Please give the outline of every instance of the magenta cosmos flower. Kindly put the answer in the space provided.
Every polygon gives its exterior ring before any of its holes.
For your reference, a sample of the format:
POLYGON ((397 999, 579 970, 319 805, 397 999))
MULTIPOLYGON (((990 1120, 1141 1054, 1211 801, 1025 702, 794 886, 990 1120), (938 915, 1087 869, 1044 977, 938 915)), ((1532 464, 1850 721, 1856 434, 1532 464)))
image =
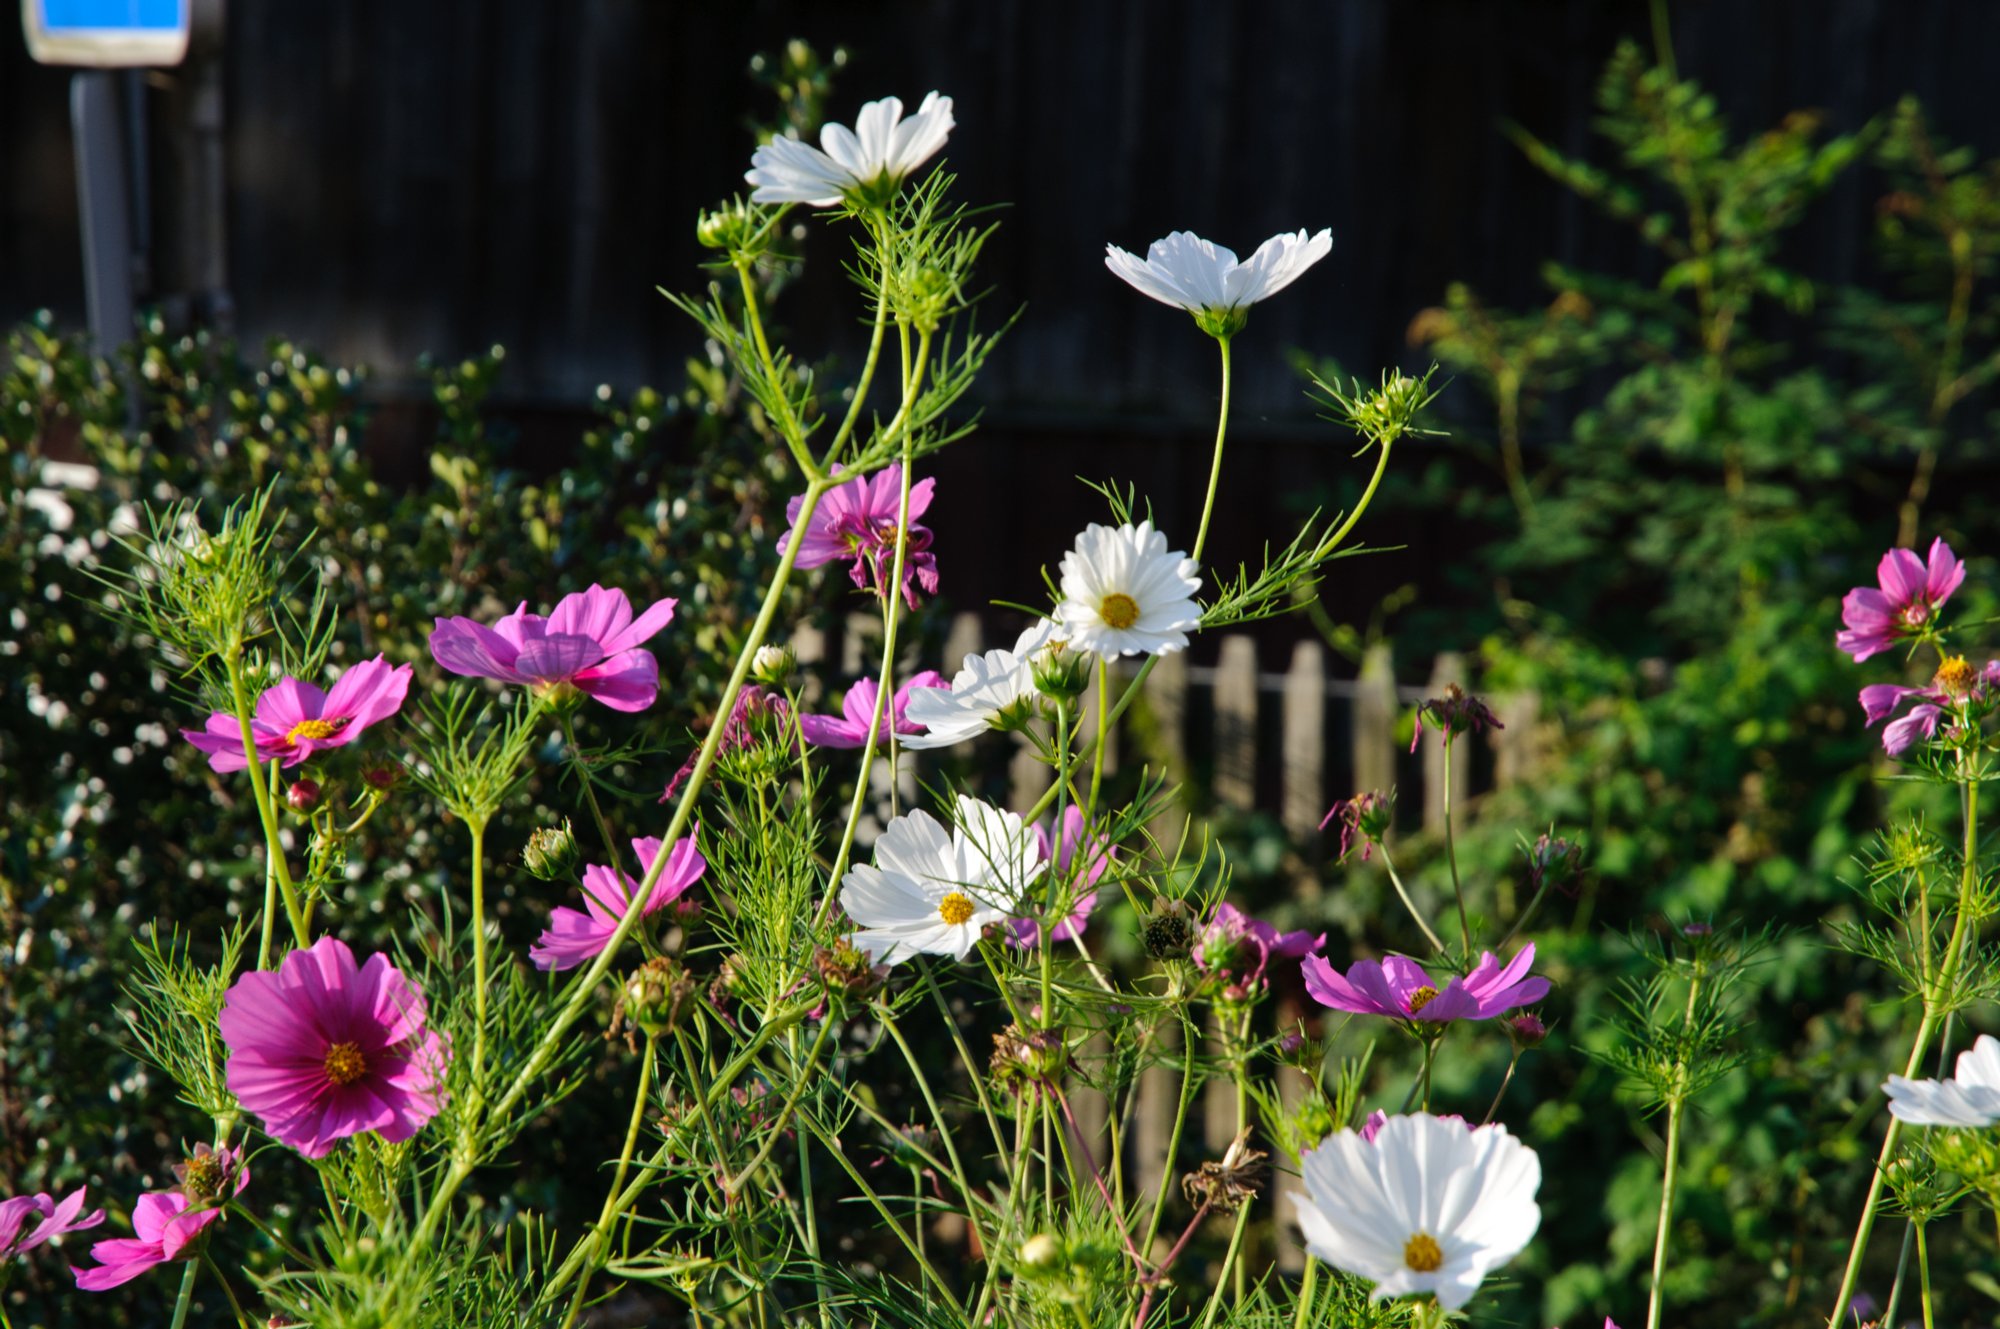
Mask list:
POLYGON ((1251 985, 1264 981, 1267 967, 1272 957, 1307 957, 1325 943, 1325 933, 1315 935, 1303 930, 1281 934, 1273 924, 1247 915, 1226 901, 1219 904, 1200 932, 1192 951, 1196 967, 1219 975, 1232 987, 1247 991, 1251 985))
POLYGON ((1322 956, 1309 955, 1301 962, 1307 991, 1320 1003, 1333 1009, 1434 1023, 1463 1019, 1483 1019, 1541 1000, 1551 988, 1546 978, 1526 977, 1536 952, 1532 943, 1523 947, 1504 968, 1490 951, 1484 954, 1469 976, 1452 978, 1441 987, 1418 963, 1398 955, 1381 962, 1359 960, 1342 977, 1322 956))
POLYGON ((359 966, 347 945, 324 936, 310 948, 289 953, 276 971, 244 973, 228 991, 218 1023, 228 1050, 226 1086, 272 1138, 312 1158, 324 1157, 339 1139, 370 1130, 392 1143, 406 1140, 439 1111, 450 1049, 437 1032, 426 1028, 425 996, 381 953, 359 966))
POLYGON ((660 671, 653 655, 640 647, 672 622, 677 601, 671 598, 658 600, 636 619, 626 593, 593 584, 587 591, 566 595, 546 618, 528 612, 525 602, 490 628, 464 617, 439 618, 428 642, 433 656, 442 668, 462 676, 483 677, 535 689, 556 689, 567 684, 617 711, 634 712, 649 708, 657 698, 660 671))
MULTIPOLYGON (((879 687, 877 679, 865 677, 856 680, 843 698, 841 715, 801 715, 799 721, 801 732, 806 741, 817 746, 842 749, 860 748, 867 742, 870 719, 874 717, 879 687)), ((893 699, 893 720, 896 733, 906 735, 925 733, 925 726, 907 721, 906 710, 913 690, 930 688, 948 688, 948 682, 937 671, 925 670, 916 674, 895 692, 893 699)), ((891 717, 884 715, 880 727, 880 735, 886 739, 891 717)))
MULTIPOLYGON (((883 595, 893 568, 901 497, 902 471, 900 463, 893 463, 870 477, 862 477, 833 488, 820 500, 802 536, 796 567, 809 570, 844 559, 851 560, 850 574, 855 586, 883 595)), ((929 550, 933 533, 917 523, 932 499, 936 480, 929 478, 912 482, 909 503, 909 526, 902 593, 911 609, 917 606, 912 580, 927 594, 935 594, 939 582, 935 557, 929 550)), ((804 505, 803 494, 790 499, 787 509, 788 528, 777 544, 781 554, 789 543, 804 505)))
MULTIPOLYGON (((550 925, 529 952, 534 965, 546 971, 566 970, 588 961, 605 949, 623 917, 640 882, 615 868, 592 864, 583 869, 582 884, 587 912, 561 907, 552 911, 550 925)), ((677 841, 642 911, 641 917, 653 914, 679 898, 704 874, 707 864, 697 847, 694 834, 677 841)), ((636 836, 631 842, 643 871, 649 869, 662 848, 662 839, 636 836)))
POLYGON ((1856 587, 1843 599, 1842 614, 1845 629, 1836 635, 1836 646, 1859 662, 1893 647, 1899 639, 1919 635, 1929 626, 1936 612, 1963 582, 1965 568, 1942 539, 1935 539, 1924 563, 1911 550, 1893 549, 1884 554, 1878 566, 1878 588, 1856 587))
MULTIPOLYGON (((1050 930, 1050 941, 1057 943, 1067 942, 1082 934, 1099 896, 1095 886, 1116 858, 1116 850, 1101 836, 1091 838, 1088 861, 1077 870, 1076 885, 1092 888, 1077 896, 1069 915, 1050 930)), ((1038 857, 1043 861, 1049 860, 1054 847, 1057 879, 1061 880, 1071 872, 1071 864, 1085 838, 1085 819, 1081 809, 1071 804, 1064 813, 1059 848, 1052 846, 1048 831, 1039 823, 1033 828, 1038 857)), ((1022 948, 1037 947, 1041 940, 1041 924, 1036 918, 1017 917, 1011 920, 1007 940, 1011 945, 1022 948)))
POLYGON ((87 1187, 81 1187, 59 1202, 47 1193, 15 1197, 0 1202, 0 1263, 16 1258, 62 1234, 95 1226, 104 1220, 103 1210, 96 1210, 86 1215, 81 1212, 86 1199, 87 1187), (33 1227, 26 1226, 30 1217, 38 1220, 33 1227))
POLYGON ((94 1242, 89 1255, 98 1262, 96 1267, 71 1269, 80 1291, 104 1291, 127 1282, 164 1263, 192 1258, 191 1243, 210 1225, 222 1217, 221 1200, 240 1193, 250 1180, 249 1169, 239 1150, 224 1149, 207 1156, 221 1160, 215 1173, 216 1189, 202 1200, 192 1199, 183 1188, 143 1194, 135 1204, 132 1215, 135 1237, 94 1242))
MULTIPOLYGON (((367 727, 395 715, 405 699, 412 674, 411 665, 389 667, 381 655, 347 669, 328 692, 289 676, 262 694, 253 712, 252 729, 259 760, 294 767, 322 750, 351 744, 367 727)), ((184 738, 209 754, 211 768, 220 773, 247 769, 239 721, 233 711, 212 713, 202 730, 182 730, 184 738)))
POLYGON ((1964 657, 1952 656, 1942 661, 1929 687, 1924 688, 1885 684, 1872 685, 1861 690, 1858 698, 1870 727, 1889 717, 1905 700, 1917 699, 1920 703, 1886 726, 1882 734, 1883 748, 1892 756, 1899 755, 1917 742, 1935 738, 1942 722, 1962 705, 1980 715, 2000 690, 2000 661, 1990 661, 1981 669, 1975 669, 1964 657))

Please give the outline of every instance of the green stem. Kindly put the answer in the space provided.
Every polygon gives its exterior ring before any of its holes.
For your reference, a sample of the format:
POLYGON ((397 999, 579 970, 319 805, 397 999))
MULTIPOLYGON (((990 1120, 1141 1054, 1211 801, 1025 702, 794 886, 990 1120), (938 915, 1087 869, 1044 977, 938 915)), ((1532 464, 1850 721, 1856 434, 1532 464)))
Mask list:
POLYGON ((1663 1279, 1676 1186, 1682 1110, 1682 1100, 1678 1096, 1668 1104, 1669 1114, 1661 1200, 1653 1261, 1647 1325, 1649 1329, 1659 1329, 1663 1297, 1663 1279))
POLYGON ((881 1218, 883 1225, 895 1235, 908 1253, 914 1258, 927 1279, 943 1293, 948 1295, 949 1285, 895 1218, 881 1198, 862 1176, 835 1139, 828 1135, 820 1123, 810 1113, 801 1115, 800 1120, 822 1144, 881 1218))
POLYGON ((1209 528, 1223 460, 1230 407, 1231 385, 1231 338, 1225 336, 1217 338, 1221 356, 1221 392, 1218 424, 1213 449, 1211 469, 1198 532, 1190 556, 1196 563, 1200 562, 1209 528))
POLYGON ((1444 839, 1458 916, 1461 926, 1462 952, 1469 964, 1471 953, 1469 925, 1460 875, 1456 859, 1453 820, 1451 769, 1451 749, 1454 736, 1450 728, 1446 728, 1444 736, 1444 754, 1442 784, 1444 839))
POLYGON ((1223 1301, 1225 1291, 1230 1285, 1230 1270, 1235 1267, 1240 1274, 1239 1257, 1247 1228, 1250 1206, 1247 1202, 1238 1209, 1229 1245, 1226 1252, 1222 1268, 1218 1273, 1215 1288, 1200 1323, 1202 1329, 1207 1329, 1214 1321, 1223 1301))
POLYGON ((1447 948, 1418 910, 1394 866, 1385 844, 1379 844, 1375 847, 1381 853, 1386 871, 1397 894, 1411 917, 1440 956, 1447 955, 1447 948))
POLYGON ((735 263, 744 299, 746 316, 760 362, 777 400, 780 432, 802 475, 810 481, 821 474, 805 445, 804 433, 793 411, 787 383, 779 372, 769 347, 759 311, 755 286, 750 274, 750 261, 739 257, 735 263))
MULTIPOLYGON (((617 1200, 621 1194, 646 1110, 658 1035, 648 1032, 641 1060, 640 1077, 623 1146, 612 1181, 589 1242, 591 1253, 586 1258, 591 1265, 596 1264, 609 1243, 611 1230, 617 1218, 617 1200)), ((590 1279, 587 1272, 578 1278, 576 1288, 563 1324, 564 1329, 574 1324, 586 1297, 590 1279)))
MULTIPOLYGON (((267 852, 265 894, 260 920, 260 936, 258 970, 267 970, 270 966, 274 935, 275 918, 278 908, 278 891, 276 869, 277 859, 267 852)), ((274 802, 279 768, 275 763, 270 770, 269 789, 274 802)))
POLYGON ((472 1065, 472 1081, 475 1093, 483 1097, 484 1090, 483 1071, 487 1042, 488 1018, 488 945, 485 926, 484 891, 484 859, 483 846, 486 824, 482 819, 470 826, 472 841, 472 920, 475 978, 475 1030, 472 1065))
POLYGON ((183 1329, 190 1305, 199 1265, 191 1259, 184 1263, 184 1269, 171 1320, 171 1329, 183 1329))
POLYGON ((1920 1280, 1920 1294, 1924 1329, 1934 1329, 1934 1315, 1933 1298, 1927 1252, 1926 1223, 1919 1221, 1915 1226, 1918 1265, 1920 1280))
POLYGON ((1159 1181, 1159 1187, 1143 1241, 1139 1245, 1140 1252, 1149 1258, 1158 1233, 1167 1199, 1170 1192, 1182 1134, 1188 1115, 1194 1084, 1194 1031, 1183 1013, 1181 1020, 1183 1035, 1182 1060, 1182 1078, 1176 1113, 1159 1181))
POLYGON ((574 734, 572 715, 563 713, 558 716, 568 756, 579 781, 593 821, 609 856, 609 865, 619 871, 623 859, 607 819, 597 798, 592 778, 574 734))
POLYGON ((962 1196, 966 1198, 967 1217, 972 1229, 975 1247, 988 1250, 974 1206, 970 1201, 970 1180, 961 1160, 947 1117, 942 1111, 918 1058, 890 1013, 887 1003, 877 1003, 876 1010, 885 1030, 899 1048, 911 1070, 949 1158, 953 1178, 962 1196))
POLYGON ((1318 1263, 1309 1253, 1305 1258, 1305 1266, 1299 1294, 1299 1298, 1293 1323, 1293 1329, 1308 1329, 1314 1297, 1318 1263))
POLYGON ((229 1284, 221 1269, 205 1251, 200 1258, 201 1262, 209 1271, 222 1290, 231 1307, 235 1319, 240 1329, 247 1329, 251 1323, 229 1284))
POLYGON ((252 722, 253 709, 246 686, 240 655, 232 655, 227 663, 233 705, 238 723, 253 794, 266 840, 267 870, 274 870, 298 947, 305 948, 311 945, 310 933, 296 886, 291 877, 277 820, 274 795, 266 787, 263 767, 258 756, 252 722))

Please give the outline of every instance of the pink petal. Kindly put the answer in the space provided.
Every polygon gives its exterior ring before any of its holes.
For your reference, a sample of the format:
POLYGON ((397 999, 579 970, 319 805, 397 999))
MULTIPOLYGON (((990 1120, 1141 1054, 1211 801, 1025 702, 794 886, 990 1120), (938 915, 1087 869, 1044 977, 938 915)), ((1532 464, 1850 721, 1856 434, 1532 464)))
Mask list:
POLYGON ((1952 595, 1965 578, 1965 568, 1942 539, 1935 539, 1929 551, 1925 587, 1926 597, 1933 606, 1941 605, 1952 595))
POLYGON ((485 677, 507 682, 523 682, 522 676, 514 667, 520 648, 519 643, 494 630, 466 618, 438 618, 429 639, 430 652, 441 667, 460 676, 485 677))
POLYGON ((603 647, 593 638, 585 635, 552 633, 524 645, 517 656, 516 667, 527 678, 542 682, 569 681, 605 658, 603 647))
POLYGON ((1927 570, 1912 551, 1901 549, 1893 549, 1884 554, 1878 566, 1878 580, 1883 592, 1895 607, 1900 608, 1916 601, 1924 590, 1927 578, 1927 570))
POLYGON ((379 655, 345 671, 328 694, 324 714, 331 718, 345 718, 349 722, 344 733, 358 734, 361 729, 393 716, 404 702, 413 674, 412 666, 392 667, 379 655))
POLYGON ((614 655, 623 651, 640 647, 667 627, 674 618, 677 602, 675 598, 664 598, 657 601, 636 618, 628 627, 608 638, 600 638, 607 652, 614 655))
POLYGON ((658 697, 659 667, 651 652, 631 648, 576 674, 571 681, 589 696, 614 710, 630 713, 646 710, 658 697))
POLYGON ((323 713, 326 695, 314 685, 287 676, 261 695, 255 709, 255 718, 260 725, 278 735, 287 735, 300 721, 319 718, 323 713))

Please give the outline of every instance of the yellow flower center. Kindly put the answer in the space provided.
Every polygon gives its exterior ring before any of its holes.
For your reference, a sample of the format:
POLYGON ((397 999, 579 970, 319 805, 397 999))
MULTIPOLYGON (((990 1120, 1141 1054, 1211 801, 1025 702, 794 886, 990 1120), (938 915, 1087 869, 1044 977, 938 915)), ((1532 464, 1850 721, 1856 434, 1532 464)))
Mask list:
POLYGON ((1417 1014, 1434 999, 1439 995, 1438 990, 1434 987, 1427 984, 1416 989, 1409 994, 1408 1003, 1409 1012, 1413 1015, 1417 1014))
POLYGON ((964 924, 972 917, 975 907, 971 899, 957 891, 946 895, 940 902, 938 911, 940 916, 947 924, 955 926, 964 924))
POLYGON ((320 719, 305 719, 294 725, 287 735, 287 741, 294 744, 302 740, 323 740, 338 734, 340 726, 337 722, 320 719))
POLYGON ((367 1070, 366 1060, 358 1046, 350 1041, 331 1045, 325 1054, 324 1069, 328 1079, 337 1086, 345 1086, 361 1078, 367 1070))
POLYGON ((1135 624, 1139 616, 1139 607, 1133 598, 1121 592, 1115 592, 1103 598, 1100 607, 1100 616, 1106 625, 1116 630, 1128 629, 1135 624))
POLYGON ((1443 1265, 1443 1253, 1436 1239, 1428 1234, 1419 1232, 1411 1236, 1405 1245, 1405 1261, 1408 1268, 1418 1273, 1433 1273, 1443 1265))
POLYGON ((1933 679, 1933 686, 1950 696, 1961 697, 1970 693, 1979 676, 1979 671, 1962 656, 1953 656, 1942 660, 1933 679))

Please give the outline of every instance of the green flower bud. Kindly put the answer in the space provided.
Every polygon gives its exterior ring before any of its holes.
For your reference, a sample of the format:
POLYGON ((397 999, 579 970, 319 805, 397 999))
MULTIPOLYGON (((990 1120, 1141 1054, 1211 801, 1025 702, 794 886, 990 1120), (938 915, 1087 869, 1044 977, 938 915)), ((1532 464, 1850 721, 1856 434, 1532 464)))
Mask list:
POLYGON ((649 960, 627 978, 623 988, 621 1003, 623 1018, 652 1036, 674 1030, 686 1011, 697 986, 694 979, 680 962, 670 957, 660 956, 649 960))
POLYGON ((1071 648, 1066 641, 1052 641, 1031 658, 1030 666, 1035 687, 1044 696, 1056 701, 1075 702, 1089 687, 1091 658, 1087 653, 1071 648))
POLYGON ((782 691, 788 689, 793 681, 797 665, 796 652, 788 645, 767 645, 761 647, 753 658, 752 675, 755 682, 782 691))
POLYGON ((567 819, 561 828, 545 827, 533 831, 522 853, 523 864, 531 875, 542 881, 569 880, 575 873, 581 854, 567 819))

